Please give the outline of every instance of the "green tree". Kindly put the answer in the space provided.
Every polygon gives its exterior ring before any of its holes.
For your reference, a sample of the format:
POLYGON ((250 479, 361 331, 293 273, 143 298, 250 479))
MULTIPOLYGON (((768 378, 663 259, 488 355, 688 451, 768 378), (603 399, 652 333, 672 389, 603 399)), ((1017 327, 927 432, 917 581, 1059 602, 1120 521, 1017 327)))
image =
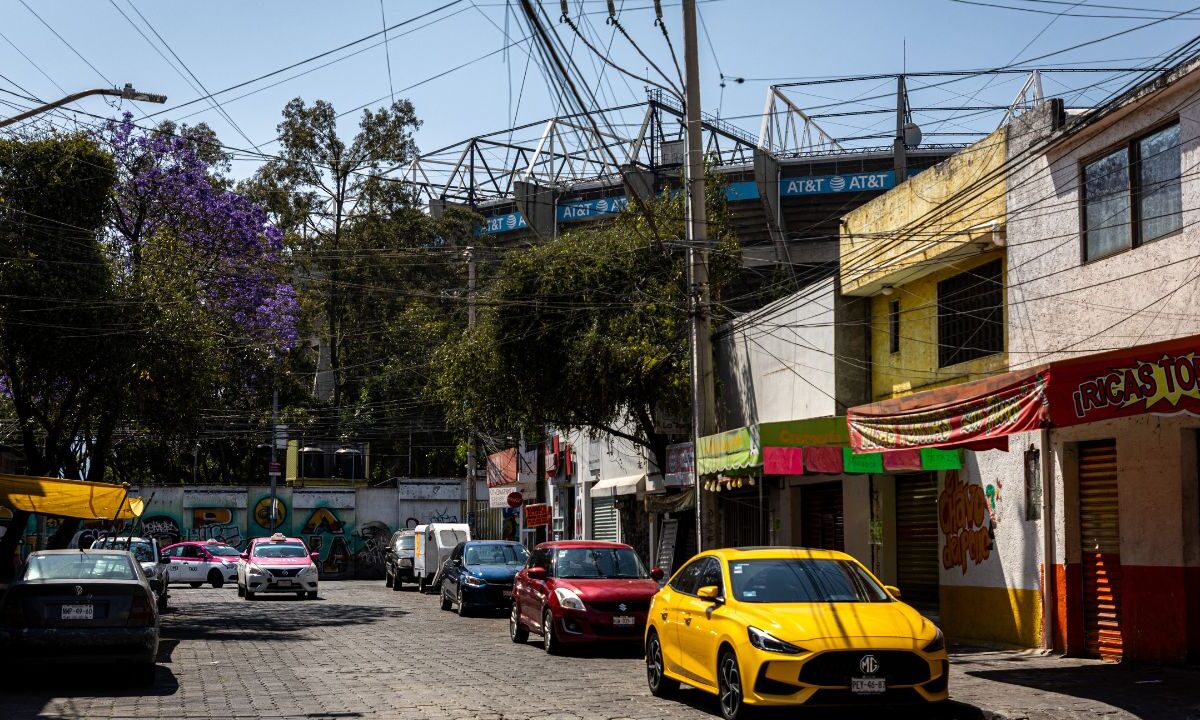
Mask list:
MULTIPOLYGON (((643 209, 629 208, 611 222, 570 231, 549 242, 506 253, 480 302, 483 309, 476 327, 435 352, 433 393, 441 402, 452 425, 462 430, 473 428, 496 434, 538 434, 544 426, 599 429, 647 448, 663 468, 667 438, 659 429, 663 420, 690 416, 687 296, 682 197, 666 194, 643 209)), ((714 244, 711 280, 717 300, 740 266, 738 244, 725 227, 723 196, 717 187, 710 195, 710 234, 714 244)))
POLYGON ((335 408, 342 404, 346 378, 343 372, 347 306, 345 289, 355 268, 348 259, 348 232, 363 219, 411 204, 401 185, 383 177, 382 171, 408 162, 417 153, 412 133, 421 125, 407 99, 394 102, 389 108, 362 112, 357 133, 348 144, 338 135, 336 112, 331 104, 320 99, 310 106, 298 97, 287 104, 278 128, 281 150, 279 158, 266 162, 245 189, 272 210, 293 246, 294 259, 309 278, 310 292, 320 295, 323 329, 334 379, 332 400, 335 408))

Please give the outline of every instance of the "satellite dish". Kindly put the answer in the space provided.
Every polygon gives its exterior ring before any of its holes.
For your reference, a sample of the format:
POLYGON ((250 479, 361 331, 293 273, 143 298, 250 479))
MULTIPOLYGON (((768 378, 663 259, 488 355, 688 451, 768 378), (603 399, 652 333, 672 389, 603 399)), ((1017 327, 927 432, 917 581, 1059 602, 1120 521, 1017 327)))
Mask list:
POLYGON ((922 132, 918 125, 912 122, 907 122, 903 128, 903 140, 906 147, 916 147, 920 145, 922 141, 922 132))

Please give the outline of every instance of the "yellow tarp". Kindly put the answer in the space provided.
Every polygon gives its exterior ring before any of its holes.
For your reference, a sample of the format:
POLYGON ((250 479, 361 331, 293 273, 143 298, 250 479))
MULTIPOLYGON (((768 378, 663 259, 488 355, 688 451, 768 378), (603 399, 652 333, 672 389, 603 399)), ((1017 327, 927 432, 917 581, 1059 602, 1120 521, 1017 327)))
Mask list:
POLYGON ((142 498, 127 498, 127 488, 122 485, 50 478, 0 474, 0 506, 41 514, 86 519, 132 519, 140 516, 143 510, 142 498))

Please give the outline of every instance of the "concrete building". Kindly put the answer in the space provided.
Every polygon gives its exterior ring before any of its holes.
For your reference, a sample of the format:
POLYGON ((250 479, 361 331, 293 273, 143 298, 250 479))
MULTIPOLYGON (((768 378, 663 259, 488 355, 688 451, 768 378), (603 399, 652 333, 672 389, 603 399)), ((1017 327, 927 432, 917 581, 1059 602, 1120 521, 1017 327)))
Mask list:
MULTIPOLYGON (((965 372, 961 384, 936 374, 929 390, 878 401, 847 412, 852 445, 859 450, 904 450, 939 447, 971 447, 964 475, 942 478, 938 509, 943 566, 961 565, 966 583, 942 575, 943 621, 949 636, 1005 640, 1001 600, 1006 596, 1020 641, 1027 644, 1026 627, 1055 651, 1113 660, 1176 663, 1200 658, 1200 476, 1198 464, 1200 326, 1194 312, 1200 239, 1193 228, 1200 189, 1187 169, 1197 162, 1199 64, 1193 61, 1088 112, 1066 112, 1060 100, 1042 103, 1008 126, 1003 173, 1007 203, 1003 282, 1006 362, 965 372), (970 617, 981 618, 982 634, 971 633, 970 617), (1028 612, 1036 597, 1040 619, 1028 612)), ((976 311, 976 333, 988 318, 976 311)))

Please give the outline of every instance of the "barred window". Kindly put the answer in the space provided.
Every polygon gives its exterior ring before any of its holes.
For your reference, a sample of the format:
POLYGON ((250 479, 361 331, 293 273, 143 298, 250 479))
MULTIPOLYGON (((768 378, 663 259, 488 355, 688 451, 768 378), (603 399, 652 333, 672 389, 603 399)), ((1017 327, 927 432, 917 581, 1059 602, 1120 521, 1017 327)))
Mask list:
POLYGON ((900 304, 899 300, 894 300, 889 302, 889 311, 888 315, 889 327, 889 353, 897 353, 900 349, 900 304))
POLYGON ((944 367, 1002 352, 1004 344, 1002 261, 998 259, 937 283, 939 366, 944 367))

